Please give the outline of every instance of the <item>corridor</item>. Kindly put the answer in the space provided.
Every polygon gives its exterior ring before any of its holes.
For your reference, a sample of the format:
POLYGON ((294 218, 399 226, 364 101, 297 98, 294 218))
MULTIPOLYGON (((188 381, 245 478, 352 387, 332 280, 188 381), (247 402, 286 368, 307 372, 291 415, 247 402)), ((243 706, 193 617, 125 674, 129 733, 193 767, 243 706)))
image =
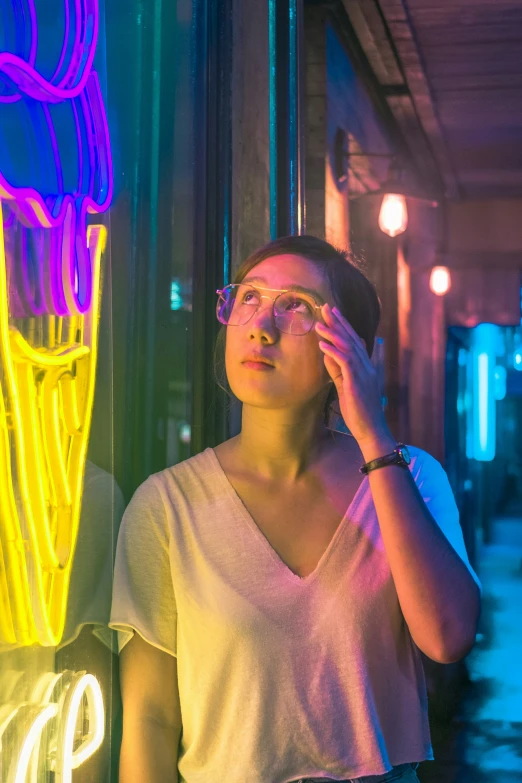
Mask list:
POLYGON ((496 518, 493 524, 492 544, 480 546, 479 574, 483 585, 483 606, 477 643, 466 661, 470 679, 463 687, 461 699, 452 721, 431 722, 435 761, 422 764, 418 772, 421 783, 522 783, 522 777, 522 570, 522 505, 512 505, 502 517, 496 518))

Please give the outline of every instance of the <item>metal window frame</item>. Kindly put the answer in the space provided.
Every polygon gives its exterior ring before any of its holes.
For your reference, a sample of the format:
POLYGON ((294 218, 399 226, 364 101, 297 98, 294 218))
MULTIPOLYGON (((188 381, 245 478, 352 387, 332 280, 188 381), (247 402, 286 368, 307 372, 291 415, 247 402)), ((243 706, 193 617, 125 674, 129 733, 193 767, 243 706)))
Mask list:
MULTIPOLYGON (((125 277, 127 288, 126 306, 124 403, 118 422, 121 441, 118 458, 119 481, 127 500, 149 475, 166 467, 166 436, 169 394, 166 356, 172 340, 169 294, 172 274, 172 259, 169 250, 173 229, 171 207, 168 191, 175 173, 172 152, 175 95, 169 98, 170 83, 160 68, 176 57, 171 37, 176 29, 176 5, 157 1, 146 8, 143 26, 134 30, 138 44, 139 100, 134 144, 137 151, 132 175, 131 244, 125 277), (161 202, 153 200, 159 187, 166 196, 161 202)), ((192 323, 189 329, 187 353, 187 376, 191 431, 190 453, 194 454, 227 437, 227 417, 216 391, 212 369, 213 348, 220 325, 215 317, 215 290, 229 280, 231 153, 230 95, 231 83, 232 0, 194 0, 192 19, 191 87, 194 97, 193 139, 194 171, 192 297, 192 323)))
POLYGON ((304 19, 303 0, 269 0, 269 50, 270 182, 270 230, 271 238, 305 233, 304 164, 304 19))
POLYGON ((215 384, 213 372, 213 349, 220 325, 215 316, 216 289, 223 287, 230 279, 232 138, 231 123, 232 36, 232 0, 199 0, 198 17, 196 71, 195 76, 197 93, 206 97, 198 104, 195 127, 196 195, 194 231, 193 308, 193 344, 190 352, 192 361, 192 391, 191 452, 195 454, 228 438, 228 421, 224 401, 215 384))

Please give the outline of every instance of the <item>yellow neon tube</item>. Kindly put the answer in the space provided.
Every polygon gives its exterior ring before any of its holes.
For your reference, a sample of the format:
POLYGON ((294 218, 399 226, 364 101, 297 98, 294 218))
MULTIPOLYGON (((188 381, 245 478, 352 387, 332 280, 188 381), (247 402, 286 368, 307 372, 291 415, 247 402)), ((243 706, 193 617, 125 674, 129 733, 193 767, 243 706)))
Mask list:
MULTIPOLYGON (((23 439, 24 423, 18 390, 19 375, 12 360, 9 337, 8 306, 6 279, 5 248, 3 232, 3 222, 0 201, 0 355, 7 386, 10 405, 11 423, 15 442, 17 482, 25 513, 25 519, 21 521, 17 513, 16 546, 23 557, 27 539, 33 548, 33 562, 28 561, 27 555, 24 560, 29 568, 27 576, 30 582, 32 576, 36 587, 37 606, 32 602, 33 612, 28 616, 19 618, 19 624, 25 629, 33 620, 33 625, 28 629, 33 641, 42 640, 48 645, 53 636, 46 611, 41 611, 43 601, 48 585, 48 575, 44 575, 40 562, 43 556, 46 565, 53 560, 50 542, 45 530, 35 524, 32 499, 34 495, 30 490, 27 479, 27 472, 34 468, 35 459, 26 460, 25 443, 23 439)), ((12 493, 13 475, 6 477, 3 469, 2 476, 7 478, 7 485, 0 488, 0 495, 12 493)), ((41 477, 37 476, 36 490, 41 490, 41 477)), ((2 528, 6 522, 2 519, 2 528)), ((33 418, 33 426, 37 426, 33 418)), ((28 432, 29 437, 34 433, 28 432)))
MULTIPOLYGON (((25 555, 25 543, 20 529, 13 489, 13 468, 11 460, 9 429, 12 424, 12 417, 8 416, 5 406, 3 390, 0 383, 0 540, 2 544, 5 564, 8 596, 4 596, 4 601, 10 601, 11 618, 5 617, 0 629, 2 643, 10 645, 16 644, 29 645, 36 641, 34 618, 30 599, 28 574, 25 555)), ((3 235, 3 223, 0 203, 0 322, 2 313, 2 298, 5 294, 5 278, 2 274, 2 268, 5 273, 5 261, 3 235)), ((0 332, 0 356, 5 343, 0 332)))
POLYGON ((9 327, 13 353, 15 360, 28 362, 35 366, 44 368, 49 367, 62 367, 83 357, 89 355, 89 348, 86 346, 69 346, 65 348, 54 349, 53 353, 43 353, 42 349, 38 350, 31 347, 18 330, 11 326, 9 327))
POLYGON ((55 504, 59 507, 70 507, 72 500, 67 478, 67 471, 61 444, 59 401, 59 394, 58 381, 64 370, 60 369, 48 372, 40 385, 40 405, 42 421, 42 432, 47 459, 49 479, 54 490, 55 504))
POLYGON ((60 415, 65 425, 66 431, 68 435, 73 435, 81 429, 81 420, 78 408, 78 392, 76 378, 69 373, 64 373, 60 378, 59 384, 60 402, 60 415))
POLYGON ((16 644, 16 637, 10 603, 9 592, 7 577, 7 561, 4 553, 2 544, 0 539, 0 635, 7 643, 16 644))
MULTIPOLYGON (((70 571, 76 543, 80 516, 83 475, 91 423, 95 386, 95 374, 97 358, 99 319, 101 255, 106 246, 107 232, 104 226, 93 225, 88 227, 87 234, 88 246, 91 252, 91 267, 93 271, 93 304, 89 312, 83 317, 84 340, 91 350, 88 364, 84 361, 78 362, 76 377, 79 390, 84 389, 83 396, 80 391, 76 397, 81 403, 79 407, 83 421, 81 432, 71 439, 71 443, 68 470, 68 478, 73 499, 73 506, 69 528, 66 532, 70 540, 70 551, 68 567, 55 573, 53 584, 53 596, 52 603, 53 621, 61 628, 60 637, 63 632, 67 605, 67 594, 70 577, 70 571)), ((58 530, 58 541, 62 531, 58 530)))
POLYGON ((42 444, 39 434, 38 412, 33 368, 28 362, 13 363, 16 387, 11 397, 18 403, 19 419, 14 426, 14 436, 16 444, 17 460, 19 466, 18 483, 23 487, 22 493, 27 520, 36 550, 36 555, 43 568, 48 571, 56 569, 59 565, 48 526, 43 523, 47 509, 47 500, 44 484, 42 444))
POLYGON ((93 405, 97 352, 101 254, 106 244, 106 229, 101 226, 89 226, 86 237, 93 273, 93 304, 89 313, 69 318, 65 334, 62 328, 63 319, 52 316, 53 328, 41 331, 48 334, 51 346, 35 349, 8 321, 5 252, 0 201, 0 357, 4 373, 9 409, 5 407, 0 387, 0 542, 11 575, 7 586, 0 584, 0 599, 5 606, 10 598, 12 620, 0 624, 3 643, 26 644, 37 642, 46 645, 58 645, 63 633, 72 560, 78 531, 84 470, 93 405), (14 502, 12 489, 14 480, 18 486, 21 499, 21 516, 14 502), (28 581, 36 585, 36 598, 29 604, 28 581), (14 439, 16 463, 10 462, 10 436, 14 439), (77 332, 83 338, 82 345, 73 344, 77 332), (56 344, 63 334, 67 341, 65 345, 56 344))

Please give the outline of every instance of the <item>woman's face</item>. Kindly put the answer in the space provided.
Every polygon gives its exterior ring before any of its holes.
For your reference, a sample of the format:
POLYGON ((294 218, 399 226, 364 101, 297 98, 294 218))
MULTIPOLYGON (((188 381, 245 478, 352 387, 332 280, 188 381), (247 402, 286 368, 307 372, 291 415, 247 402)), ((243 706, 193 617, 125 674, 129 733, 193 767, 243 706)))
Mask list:
MULTIPOLYGON (((322 352, 318 345, 320 338, 314 327, 305 335, 294 335, 279 331, 274 322, 272 313, 273 301, 263 298, 259 307, 246 324, 227 326, 225 359, 227 376, 231 388, 236 397, 246 404, 262 408, 294 408, 305 409, 310 405, 317 405, 318 399, 324 400, 331 385, 331 379, 325 368, 322 352), (261 353, 274 365, 274 369, 260 371, 247 368, 243 363, 249 354, 261 353)), ((261 294, 276 297, 279 292, 262 289, 291 289, 293 285, 300 285, 312 290, 318 306, 327 302, 331 307, 335 304, 327 283, 322 279, 320 271, 308 260, 296 255, 279 255, 263 260, 251 269, 242 282, 258 286, 261 294)), ((321 310, 316 309, 316 319, 324 323, 321 310)))

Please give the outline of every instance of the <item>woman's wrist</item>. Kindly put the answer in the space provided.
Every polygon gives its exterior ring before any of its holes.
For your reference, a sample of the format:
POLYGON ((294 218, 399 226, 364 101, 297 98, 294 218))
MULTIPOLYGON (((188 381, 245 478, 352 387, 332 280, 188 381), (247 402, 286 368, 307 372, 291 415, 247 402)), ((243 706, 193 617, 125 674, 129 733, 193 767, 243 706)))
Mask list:
POLYGON ((359 442, 359 447, 361 450, 365 464, 373 460, 384 456, 391 453, 397 448, 398 442, 390 433, 376 433, 375 435, 359 442))

